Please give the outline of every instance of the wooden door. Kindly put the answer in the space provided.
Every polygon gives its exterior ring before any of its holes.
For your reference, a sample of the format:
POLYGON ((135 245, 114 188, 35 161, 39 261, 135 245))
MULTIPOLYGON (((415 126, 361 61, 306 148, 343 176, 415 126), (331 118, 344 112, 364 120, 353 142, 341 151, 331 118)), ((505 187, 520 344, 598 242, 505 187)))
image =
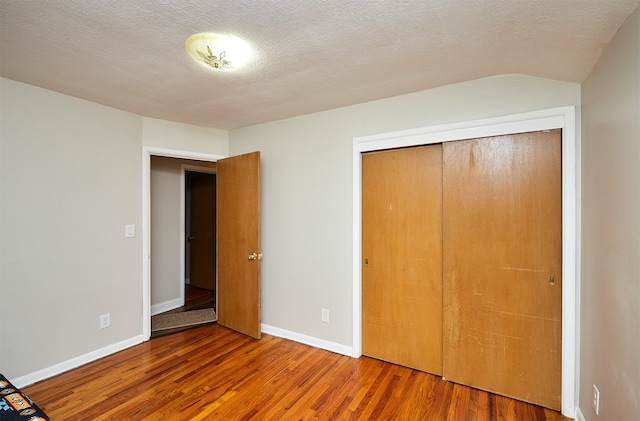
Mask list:
POLYGON ((229 328, 256 338, 261 337, 260 256, 260 178, 260 152, 254 152, 217 161, 218 219, 218 323, 229 328))
POLYGON ((442 374, 442 291, 441 287, 442 197, 441 144, 419 147, 368 153, 362 155, 362 249, 363 255, 362 278, 362 348, 365 355, 437 374, 442 374))
POLYGON ((216 175, 212 174, 189 172, 190 188, 190 234, 188 239, 190 248, 189 277, 191 286, 215 291, 216 257, 216 175))
POLYGON ((443 147, 443 243, 444 335, 443 376, 449 380, 559 410, 561 401, 561 132, 556 130, 551 132, 539 132, 445 143, 443 147))

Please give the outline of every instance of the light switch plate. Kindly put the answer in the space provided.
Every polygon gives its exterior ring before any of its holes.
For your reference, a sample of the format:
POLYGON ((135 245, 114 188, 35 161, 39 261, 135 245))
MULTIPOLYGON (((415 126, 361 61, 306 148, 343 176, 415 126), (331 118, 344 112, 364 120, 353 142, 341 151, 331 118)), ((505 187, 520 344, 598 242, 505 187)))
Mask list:
POLYGON ((127 224, 125 227, 125 237, 129 238, 135 236, 135 225, 133 224, 127 224))

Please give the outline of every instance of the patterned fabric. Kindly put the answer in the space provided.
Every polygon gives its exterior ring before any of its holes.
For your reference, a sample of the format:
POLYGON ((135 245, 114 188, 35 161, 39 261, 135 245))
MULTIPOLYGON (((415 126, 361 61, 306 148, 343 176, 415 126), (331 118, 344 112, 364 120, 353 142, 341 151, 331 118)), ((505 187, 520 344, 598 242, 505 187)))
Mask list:
POLYGON ((0 373, 0 421, 50 421, 50 418, 22 392, 13 385, 0 373))

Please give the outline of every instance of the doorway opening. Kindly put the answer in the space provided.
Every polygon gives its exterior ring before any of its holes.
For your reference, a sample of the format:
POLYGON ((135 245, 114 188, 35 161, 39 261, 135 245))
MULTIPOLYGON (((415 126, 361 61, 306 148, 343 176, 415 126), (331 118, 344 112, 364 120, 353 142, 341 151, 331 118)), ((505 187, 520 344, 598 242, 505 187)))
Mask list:
POLYGON ((185 228, 184 273, 185 283, 184 306, 186 311, 194 309, 211 308, 217 311, 216 303, 217 293, 217 267, 216 184, 216 177, 215 170, 198 168, 183 165, 184 181, 184 220, 185 228))
MULTIPOLYGON (((151 314, 179 308, 185 304, 185 230, 184 171, 188 170, 188 165, 197 166, 196 170, 201 171, 211 171, 210 165, 225 156, 144 146, 143 151, 143 178, 142 193, 143 198, 142 231, 143 260, 142 293, 143 303, 142 320, 143 340, 149 340, 151 336, 151 314), (175 270, 175 275, 172 282, 176 282, 176 287, 181 289, 180 294, 173 294, 175 305, 171 305, 166 308, 157 308, 157 304, 152 307, 151 266, 152 236, 151 217, 152 205, 151 200, 152 180, 152 157, 176 158, 178 163, 175 171, 171 175, 172 182, 175 186, 176 192, 169 205, 175 209, 176 216, 168 225, 173 226, 177 232, 164 243, 173 250, 169 254, 169 258, 174 262, 175 270), (181 169, 180 160, 192 160, 181 169)), ((158 233, 154 231, 154 238, 158 238, 158 233)))
POLYGON ((216 315, 216 163, 202 162, 171 157, 151 156, 151 177, 151 294, 152 338, 175 332, 174 325, 187 325, 192 327, 198 324, 215 321, 216 315), (207 312, 199 311, 207 308, 207 312))

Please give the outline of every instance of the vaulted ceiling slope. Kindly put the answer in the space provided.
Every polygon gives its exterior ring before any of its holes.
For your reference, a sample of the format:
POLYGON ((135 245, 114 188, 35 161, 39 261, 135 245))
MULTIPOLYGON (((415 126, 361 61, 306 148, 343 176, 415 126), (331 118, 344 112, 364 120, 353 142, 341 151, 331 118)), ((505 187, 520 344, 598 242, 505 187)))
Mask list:
POLYGON ((0 76, 151 117, 223 129, 232 129, 494 75, 520 73, 571 82, 581 83, 624 21, 638 5, 638 0, 205 0, 117 0, 0 0, 0 76), (216 72, 198 65, 185 52, 185 39, 198 31, 233 34, 250 42, 256 55, 250 64, 233 72, 216 72))

